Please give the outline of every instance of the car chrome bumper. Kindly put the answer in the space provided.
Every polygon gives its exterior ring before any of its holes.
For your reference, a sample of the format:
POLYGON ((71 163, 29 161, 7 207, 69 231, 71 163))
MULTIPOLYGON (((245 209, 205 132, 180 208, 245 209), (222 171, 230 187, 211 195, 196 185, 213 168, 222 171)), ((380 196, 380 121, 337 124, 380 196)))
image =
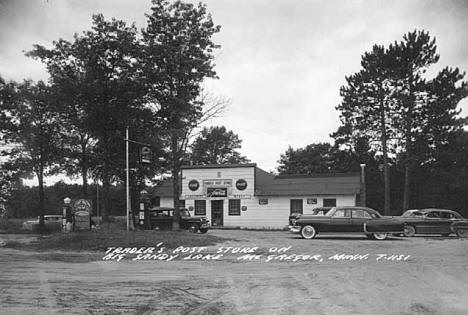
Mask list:
POLYGON ((206 224, 202 224, 201 223, 200 228, 209 228, 210 226, 210 224, 208 223, 204 223, 206 224))
POLYGON ((299 233, 301 229, 301 227, 299 226, 288 226, 288 227, 290 231, 290 232, 295 233, 299 233))

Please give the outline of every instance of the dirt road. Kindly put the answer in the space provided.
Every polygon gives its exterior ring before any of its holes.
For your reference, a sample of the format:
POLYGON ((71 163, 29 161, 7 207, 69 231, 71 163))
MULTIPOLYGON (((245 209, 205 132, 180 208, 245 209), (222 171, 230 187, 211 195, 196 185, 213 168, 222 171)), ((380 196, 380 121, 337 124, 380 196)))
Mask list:
POLYGON ((86 253, 36 253, 0 248, 0 314, 445 314, 468 314, 468 239, 433 237, 397 238, 384 241, 373 241, 357 236, 329 236, 307 241, 287 232, 275 232, 214 230, 209 233, 238 239, 201 250, 204 255, 212 255, 210 260, 187 260, 188 253, 180 256, 171 261, 134 261, 131 255, 119 261, 87 261, 90 255, 86 253), (242 248, 246 251, 253 249, 257 257, 249 261, 241 260, 242 254, 232 252, 242 248), (225 253, 217 259, 213 258, 221 252, 225 253), (277 252, 282 247, 284 252, 277 252))

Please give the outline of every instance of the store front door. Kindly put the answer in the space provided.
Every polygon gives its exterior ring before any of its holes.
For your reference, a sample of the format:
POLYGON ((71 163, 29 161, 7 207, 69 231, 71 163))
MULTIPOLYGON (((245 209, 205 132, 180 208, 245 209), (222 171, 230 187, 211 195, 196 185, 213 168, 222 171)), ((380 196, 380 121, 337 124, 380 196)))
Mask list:
POLYGON ((223 226, 223 200, 212 200, 211 203, 211 217, 212 225, 215 226, 223 226))

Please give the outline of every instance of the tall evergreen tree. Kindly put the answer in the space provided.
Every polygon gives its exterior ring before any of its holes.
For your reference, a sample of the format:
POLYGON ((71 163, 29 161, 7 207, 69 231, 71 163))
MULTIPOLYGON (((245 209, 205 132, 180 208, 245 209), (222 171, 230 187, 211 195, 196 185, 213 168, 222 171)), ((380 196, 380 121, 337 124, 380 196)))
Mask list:
POLYGON ((340 92, 343 100, 336 108, 340 111, 341 127, 332 135, 338 143, 347 143, 352 146, 358 139, 367 138, 374 148, 374 151, 380 153, 383 158, 384 196, 384 213, 388 214, 390 210, 390 189, 389 166, 389 151, 392 142, 397 136, 397 132, 393 127, 393 118, 395 114, 395 101, 391 96, 394 91, 390 75, 394 60, 388 54, 386 48, 375 44, 371 52, 366 52, 362 57, 361 63, 362 69, 358 72, 346 78, 347 85, 341 87, 340 92))
POLYGON ((402 133, 402 146, 404 147, 405 171, 405 178, 403 202, 403 210, 408 210, 410 203, 410 192, 411 174, 413 166, 418 159, 418 150, 415 150, 415 138, 421 133, 424 120, 423 113, 423 108, 427 105, 429 100, 425 82, 423 75, 428 67, 438 61, 439 57, 436 51, 435 39, 430 37, 428 32, 415 30, 404 35, 403 41, 392 44, 389 47, 388 55, 395 60, 393 68, 393 83, 397 89, 394 94, 396 98, 398 107, 396 111, 399 117, 394 123, 399 125, 402 133))

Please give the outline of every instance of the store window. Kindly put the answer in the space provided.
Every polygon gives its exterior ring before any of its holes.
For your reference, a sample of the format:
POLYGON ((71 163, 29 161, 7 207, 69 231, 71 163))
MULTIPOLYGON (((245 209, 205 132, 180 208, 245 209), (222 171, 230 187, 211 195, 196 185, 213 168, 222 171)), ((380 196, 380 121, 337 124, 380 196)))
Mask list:
POLYGON ((326 207, 336 207, 336 198, 324 198, 323 201, 323 206, 326 207))
POLYGON ((229 199, 229 210, 228 214, 231 215, 240 215, 241 208, 241 204, 240 199, 229 199))
POLYGON ((296 213, 303 214, 303 200, 301 199, 291 199, 290 202, 290 214, 296 213))
POLYGON ((206 200, 195 200, 195 201, 194 205, 195 209, 194 215, 206 215, 206 200))

